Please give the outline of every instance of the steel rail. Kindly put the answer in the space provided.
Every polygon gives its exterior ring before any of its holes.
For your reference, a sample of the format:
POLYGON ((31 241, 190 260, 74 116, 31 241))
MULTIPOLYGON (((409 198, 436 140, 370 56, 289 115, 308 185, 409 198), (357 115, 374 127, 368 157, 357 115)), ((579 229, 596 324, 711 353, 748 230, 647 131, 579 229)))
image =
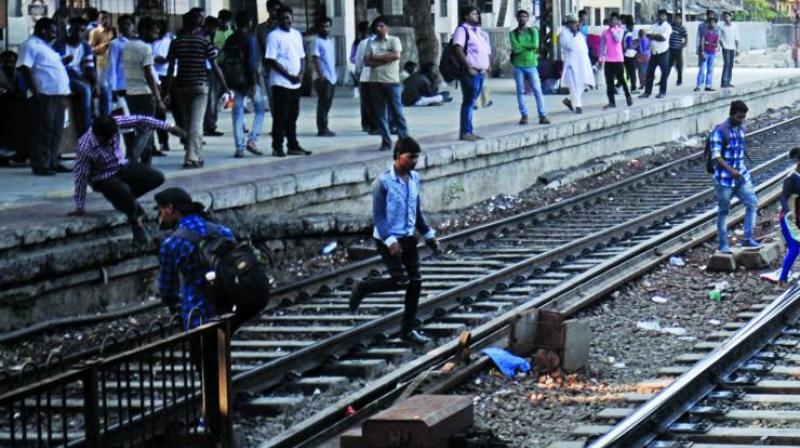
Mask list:
POLYGON ((800 317, 800 285, 795 284, 717 348, 679 377, 661 392, 618 424, 608 433, 600 437, 590 444, 589 448, 619 447, 632 448, 643 447, 661 434, 668 432, 668 427, 703 398, 727 377, 781 333, 782 329, 794 322, 800 317))
MULTIPOLYGON (((700 234, 703 226, 712 226, 710 230, 693 244, 698 244, 715 233, 714 223, 716 211, 710 210, 691 220, 637 245, 544 293, 534 300, 526 302, 483 324, 471 331, 473 344, 484 344, 493 337, 504 335, 509 322, 519 313, 532 309, 562 303, 567 298, 582 298, 579 305, 574 305, 568 312, 575 312, 625 280, 639 276, 670 255, 669 246, 685 248, 692 245, 691 241, 686 242, 686 235, 693 231, 700 234), (587 294, 588 284, 596 288, 602 284, 602 289, 587 294), (611 277, 619 277, 616 281, 607 281, 611 277)), ((371 383, 367 387, 336 402, 309 419, 261 445, 261 448, 272 448, 296 446, 312 446, 339 430, 400 395, 400 388, 419 374, 453 358, 460 348, 457 339, 439 347, 371 383), (349 406, 364 409, 364 413, 359 412, 344 420, 342 416, 349 406)), ((762 193, 774 189, 768 196, 768 201, 773 201, 779 193, 777 189, 786 175, 782 171, 757 187, 757 192, 762 193)), ((754 169, 763 169, 785 160, 786 155, 777 157, 754 169)), ((743 211, 738 209, 736 219, 742 219, 743 211)), ((524 269, 524 266, 512 266, 506 269, 524 269)), ((682 203, 691 202, 692 198, 685 199, 682 203)))

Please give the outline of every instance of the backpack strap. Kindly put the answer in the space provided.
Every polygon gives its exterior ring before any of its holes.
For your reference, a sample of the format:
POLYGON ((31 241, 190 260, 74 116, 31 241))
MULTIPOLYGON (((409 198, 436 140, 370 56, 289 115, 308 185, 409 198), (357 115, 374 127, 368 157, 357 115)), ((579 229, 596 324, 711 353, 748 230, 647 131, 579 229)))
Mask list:
MULTIPOLYGON (((185 239, 195 244, 197 244, 205 237, 201 236, 198 232, 184 228, 178 228, 173 232, 171 236, 180 238, 185 239)), ((206 226, 206 237, 214 234, 221 236, 220 226, 215 223, 207 221, 205 224, 206 226)))

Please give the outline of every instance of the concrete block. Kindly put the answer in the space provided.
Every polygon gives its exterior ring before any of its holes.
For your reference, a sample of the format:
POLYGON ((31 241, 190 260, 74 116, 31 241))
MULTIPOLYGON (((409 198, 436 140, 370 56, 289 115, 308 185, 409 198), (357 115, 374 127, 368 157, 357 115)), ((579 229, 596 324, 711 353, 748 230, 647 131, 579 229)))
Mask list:
POLYGON ((573 135, 574 131, 574 126, 570 123, 564 123, 556 126, 557 130, 557 138, 562 139, 573 135))
POLYGON ((330 187, 333 181, 333 171, 328 169, 322 169, 318 170, 314 170, 298 173, 295 176, 297 184, 297 192, 313 191, 318 189, 330 187))
POLYGON ((774 240, 764 244, 760 249, 756 250, 741 249, 737 248, 733 249, 736 264, 743 266, 747 269, 760 269, 766 267, 782 258, 784 254, 782 240, 774 240))
POLYGON ((735 258, 733 254, 728 254, 716 252, 709 260, 706 266, 706 271, 712 272, 721 271, 735 271, 737 266, 735 258))
POLYGON ((427 448, 439 448, 448 446, 450 438, 470 427, 474 420, 473 402, 471 397, 446 395, 416 395, 370 418, 362 425, 362 436, 366 446, 373 448, 399 448, 404 447, 427 448))
POLYGON ((509 327, 509 347, 510 351, 518 356, 529 356, 533 351, 535 347, 535 343, 536 329, 538 321, 538 309, 533 309, 521 313, 515 316, 509 327))
POLYGON ((428 168, 438 166, 451 164, 449 163, 453 161, 453 148, 435 148, 425 152, 425 168, 428 168))
POLYGON ((339 185, 357 183, 366 183, 368 180, 368 175, 366 166, 360 163, 359 164, 355 164, 340 166, 336 167, 333 173, 333 185, 339 185))
POLYGON ((253 204, 256 202, 256 191, 255 184, 249 183, 244 184, 233 185, 217 188, 209 192, 212 198, 212 210, 221 210, 253 204))
POLYGON ((589 123, 589 131, 596 131, 600 130, 604 128, 604 122, 602 118, 598 117, 594 117, 590 119, 588 119, 589 123))
POLYGON ((297 192, 297 185, 295 177, 292 175, 285 175, 279 177, 267 179, 255 183, 256 195, 256 201, 261 202, 268 201, 268 200, 292 195, 297 192))
POLYGON ((579 370, 588 364, 590 346, 591 344, 591 329, 589 319, 572 319, 564 322, 564 346, 561 358, 561 364, 564 370, 569 373, 579 370))
MULTIPOLYGON (((453 161, 459 160, 470 159, 474 158, 477 154, 478 142, 472 142, 460 144, 454 148, 453 155, 453 161)), ((485 139, 479 143, 485 143, 486 141, 485 139)))

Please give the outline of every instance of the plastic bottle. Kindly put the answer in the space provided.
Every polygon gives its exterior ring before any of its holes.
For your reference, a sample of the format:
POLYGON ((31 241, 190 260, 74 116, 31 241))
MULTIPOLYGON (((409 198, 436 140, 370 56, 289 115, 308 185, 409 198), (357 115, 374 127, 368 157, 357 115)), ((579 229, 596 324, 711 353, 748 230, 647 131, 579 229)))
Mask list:
POLYGON ((714 289, 708 293, 710 299, 711 299, 720 304, 722 299, 721 295, 721 291, 720 290, 715 288, 716 289, 714 289))

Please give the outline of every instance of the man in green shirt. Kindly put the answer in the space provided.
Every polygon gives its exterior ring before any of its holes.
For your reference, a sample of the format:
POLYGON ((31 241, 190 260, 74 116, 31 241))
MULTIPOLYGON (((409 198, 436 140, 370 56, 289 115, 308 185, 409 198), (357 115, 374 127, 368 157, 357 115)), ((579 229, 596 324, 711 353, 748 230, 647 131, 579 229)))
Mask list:
POLYGON ((531 86, 536 101, 540 124, 551 124, 546 116, 545 105, 537 69, 538 61, 538 52, 540 44, 539 31, 534 27, 527 27, 529 13, 524 10, 519 10, 516 15, 518 27, 511 31, 509 35, 511 47, 511 61, 514 68, 514 74, 519 110, 521 117, 519 124, 523 125, 528 124, 528 110, 525 103, 526 82, 531 86))

